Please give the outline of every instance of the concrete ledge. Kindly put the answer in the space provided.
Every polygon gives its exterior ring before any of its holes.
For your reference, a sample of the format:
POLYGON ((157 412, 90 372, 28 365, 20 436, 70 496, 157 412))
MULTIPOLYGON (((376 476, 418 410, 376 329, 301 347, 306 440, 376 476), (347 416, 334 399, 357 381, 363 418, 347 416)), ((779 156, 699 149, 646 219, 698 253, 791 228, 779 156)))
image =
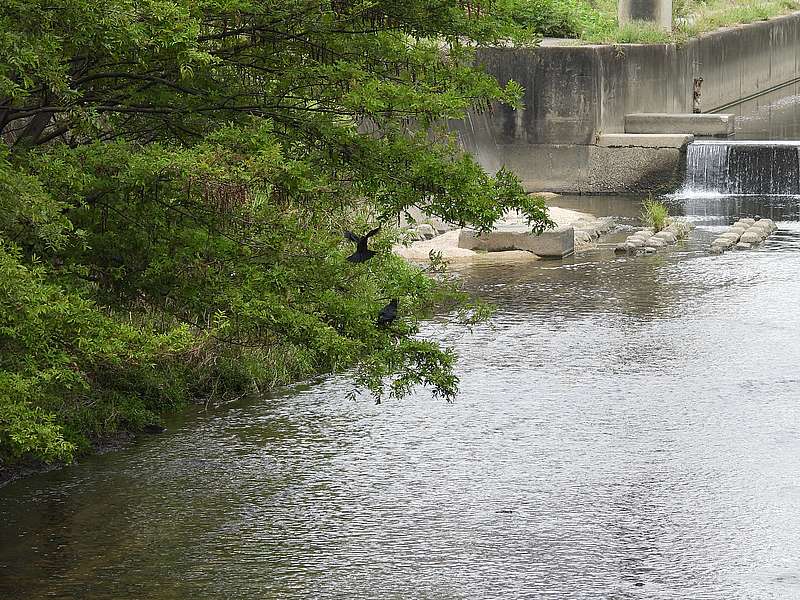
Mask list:
POLYGON ((526 227, 515 227, 490 232, 479 235, 474 231, 463 229, 460 234, 458 245, 461 248, 491 252, 496 252, 512 250, 524 250, 545 258, 561 258, 572 255, 574 251, 574 227, 564 227, 537 235, 530 234, 526 227))
POLYGON ((734 133, 734 114, 703 114, 681 113, 634 113, 625 115, 624 122, 625 132, 633 134, 684 134, 688 133, 701 136, 721 136, 726 137, 734 133))
POLYGON ((676 148, 681 149, 694 140, 694 136, 688 133, 678 134, 644 134, 622 133, 607 134, 599 135, 597 139, 597 145, 603 147, 631 147, 654 148, 676 148))

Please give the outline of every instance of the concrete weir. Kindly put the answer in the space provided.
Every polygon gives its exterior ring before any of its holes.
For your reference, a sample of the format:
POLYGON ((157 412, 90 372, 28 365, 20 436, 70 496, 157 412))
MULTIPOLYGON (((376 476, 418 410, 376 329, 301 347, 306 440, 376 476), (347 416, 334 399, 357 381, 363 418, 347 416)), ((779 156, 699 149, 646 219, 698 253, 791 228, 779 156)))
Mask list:
POLYGON ((670 190, 682 179, 686 145, 663 136, 668 135, 728 137, 733 128, 732 115, 692 114, 697 105, 703 114, 797 79, 800 62, 800 12, 767 21, 720 30, 694 38, 683 44, 650 44, 547 46, 529 49, 489 48, 478 51, 478 61, 503 84, 513 79, 524 87, 523 107, 518 110, 502 105, 451 124, 461 143, 491 173, 505 166, 519 175, 527 189, 571 193, 611 193, 670 190), (698 80, 702 79, 700 99, 696 102, 693 93, 698 80))

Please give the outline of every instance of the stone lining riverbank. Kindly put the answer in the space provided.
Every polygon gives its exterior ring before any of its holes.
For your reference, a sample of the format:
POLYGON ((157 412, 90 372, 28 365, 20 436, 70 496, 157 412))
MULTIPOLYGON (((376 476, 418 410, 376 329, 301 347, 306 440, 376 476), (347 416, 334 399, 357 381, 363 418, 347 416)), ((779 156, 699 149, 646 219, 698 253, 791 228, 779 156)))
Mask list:
POLYGON ((660 249, 676 244, 678 240, 685 239, 688 235, 692 228, 691 224, 683 220, 673 220, 668 226, 657 233, 653 228, 645 228, 627 237, 625 241, 617 245, 614 253, 621 254, 653 253, 660 249))
MULTIPOLYGON (((457 228, 439 233, 435 224, 429 223, 415 226, 409 234, 409 244, 396 244, 393 249, 394 253, 413 262, 427 262, 431 251, 439 253, 446 260, 458 262, 492 262, 537 260, 541 257, 529 251, 518 249, 482 252, 459 246, 462 236, 469 237, 474 233, 470 230, 457 228), (426 239, 413 239, 426 236, 426 239)), ((550 218, 556 223, 556 229, 551 231, 563 233, 571 229, 574 237, 574 251, 579 252, 593 247, 601 236, 609 232, 614 226, 614 220, 610 217, 597 217, 588 213, 552 206, 548 207, 550 218)), ((524 217, 515 212, 510 212, 497 222, 495 231, 521 235, 528 235, 521 232, 527 227, 524 217)))
POLYGON ((710 246, 709 251, 713 254, 721 254, 725 251, 734 248, 738 250, 747 250, 756 246, 762 242, 772 233, 778 228, 771 219, 765 218, 758 219, 746 218, 740 219, 730 227, 727 231, 716 238, 710 246))

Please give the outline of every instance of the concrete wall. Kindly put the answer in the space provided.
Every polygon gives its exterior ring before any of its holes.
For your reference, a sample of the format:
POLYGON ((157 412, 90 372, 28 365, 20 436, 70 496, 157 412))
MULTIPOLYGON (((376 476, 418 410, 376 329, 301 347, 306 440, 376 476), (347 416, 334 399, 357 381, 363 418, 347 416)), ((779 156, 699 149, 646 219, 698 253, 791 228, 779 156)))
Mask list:
MULTIPOLYGON (((505 165, 517 172, 530 189, 587 193, 647 189, 652 174, 643 176, 643 182, 626 179, 599 187, 591 171, 605 171, 604 160, 614 152, 600 152, 594 145, 598 134, 624 131, 624 114, 639 112, 692 113, 693 79, 703 77, 701 107, 703 113, 800 77, 800 12, 764 22, 720 30, 689 41, 682 45, 669 44, 586 46, 553 46, 530 49, 482 49, 477 60, 503 84, 512 79, 525 87, 524 108, 516 111, 501 105, 488 113, 471 115, 466 121, 453 125, 466 149, 474 154, 490 173, 505 165)), ((664 155, 659 149, 642 149, 637 158, 664 155)))

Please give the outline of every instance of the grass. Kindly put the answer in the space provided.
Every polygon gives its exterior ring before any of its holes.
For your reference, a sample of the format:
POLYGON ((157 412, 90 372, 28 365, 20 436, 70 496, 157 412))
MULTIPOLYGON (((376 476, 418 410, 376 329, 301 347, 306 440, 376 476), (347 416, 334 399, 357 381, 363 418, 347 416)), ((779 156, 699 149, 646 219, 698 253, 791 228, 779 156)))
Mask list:
POLYGON ((658 233, 669 225, 670 220, 667 208, 664 204, 650 197, 642 203, 642 208, 641 219, 645 226, 653 228, 654 232, 658 233))
POLYGON ((581 42, 600 43, 655 43, 682 42, 701 34, 725 27, 756 22, 800 10, 800 0, 673 0, 673 32, 668 32, 650 24, 641 22, 630 23, 620 26, 617 22, 617 0, 517 0, 520 6, 527 7, 527 14, 539 14, 538 18, 520 19, 544 35, 578 38, 581 42))

